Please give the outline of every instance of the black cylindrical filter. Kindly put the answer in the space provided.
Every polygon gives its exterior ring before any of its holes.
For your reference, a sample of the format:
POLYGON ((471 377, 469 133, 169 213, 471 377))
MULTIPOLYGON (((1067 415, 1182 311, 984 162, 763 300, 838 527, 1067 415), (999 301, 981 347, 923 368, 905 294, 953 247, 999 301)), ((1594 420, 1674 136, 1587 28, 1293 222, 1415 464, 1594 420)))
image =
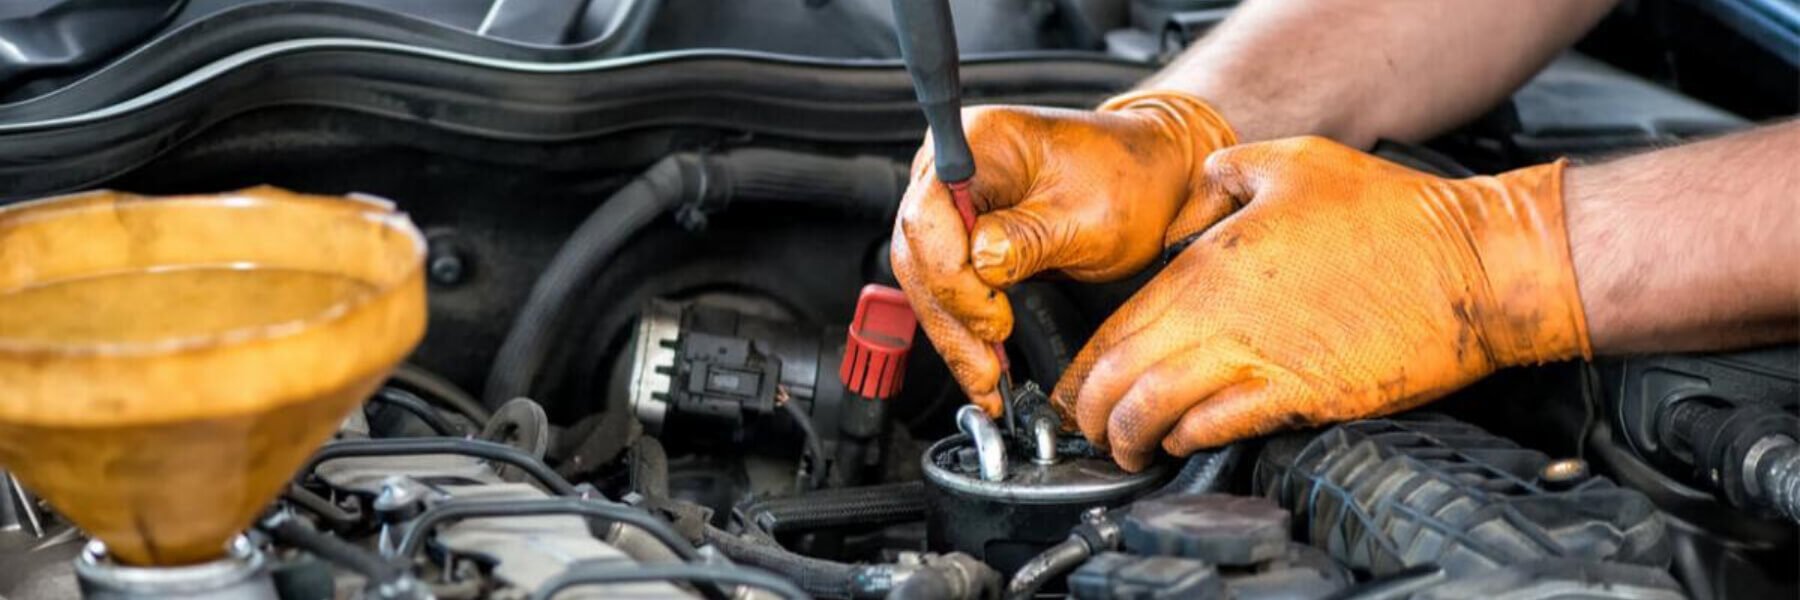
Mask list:
POLYGON ((937 442, 926 451, 922 460, 927 484, 927 542, 931 550, 939 552, 959 551, 975 556, 1009 577, 1023 564, 1047 548, 1067 539, 1071 528, 1079 524, 1081 513, 1092 507, 1118 507, 1154 490, 1165 477, 1165 468, 1159 464, 1139 473, 1127 473, 1103 457, 1063 455, 1050 465, 1032 461, 1032 453, 1022 447, 1006 452, 1005 473, 997 482, 982 478, 976 448, 967 435, 955 435, 937 442))

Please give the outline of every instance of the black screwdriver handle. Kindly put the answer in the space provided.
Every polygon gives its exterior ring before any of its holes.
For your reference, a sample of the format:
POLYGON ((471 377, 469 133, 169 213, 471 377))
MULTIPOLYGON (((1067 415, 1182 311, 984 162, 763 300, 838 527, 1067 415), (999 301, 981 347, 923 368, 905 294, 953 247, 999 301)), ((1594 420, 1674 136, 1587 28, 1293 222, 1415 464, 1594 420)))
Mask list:
POLYGON ((901 51, 919 102, 927 118, 934 142, 936 172, 941 182, 956 183, 966 181, 974 175, 975 167, 971 151, 965 136, 961 116, 961 93, 958 63, 959 59, 949 0, 892 0, 901 51))

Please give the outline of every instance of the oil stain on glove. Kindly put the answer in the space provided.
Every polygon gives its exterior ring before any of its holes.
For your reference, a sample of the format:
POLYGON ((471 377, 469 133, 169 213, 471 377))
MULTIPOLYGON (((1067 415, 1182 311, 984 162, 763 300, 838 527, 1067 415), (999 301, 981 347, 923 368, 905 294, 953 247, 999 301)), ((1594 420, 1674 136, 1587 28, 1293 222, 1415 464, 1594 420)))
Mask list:
POLYGON ((1167 240, 1187 237, 1229 214, 1235 206, 1230 198, 1203 193, 1202 169, 1208 152, 1235 143, 1235 135, 1221 117, 1201 100, 1178 92, 1150 91, 1122 95, 1091 111, 1027 107, 982 107, 965 110, 968 137, 978 168, 971 184, 978 216, 973 231, 966 230, 947 192, 933 174, 929 139, 914 161, 913 178, 900 209, 891 248, 893 268, 925 330, 970 398, 996 416, 1002 407, 996 388, 1000 369, 990 347, 1010 334, 1013 316, 1002 289, 1043 271, 1059 271, 1079 281, 1109 281, 1136 274, 1158 256, 1167 240))

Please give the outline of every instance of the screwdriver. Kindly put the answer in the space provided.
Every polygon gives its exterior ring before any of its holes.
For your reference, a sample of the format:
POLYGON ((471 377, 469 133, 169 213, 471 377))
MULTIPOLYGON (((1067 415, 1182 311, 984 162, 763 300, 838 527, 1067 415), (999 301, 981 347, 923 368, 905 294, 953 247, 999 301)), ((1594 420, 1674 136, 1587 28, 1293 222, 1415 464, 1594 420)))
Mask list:
MULTIPOLYGON (((967 231, 972 232, 976 219, 970 183, 975 171, 975 164, 962 124, 958 49, 948 0, 892 0, 901 52, 921 108, 925 114, 933 140, 935 173, 946 187, 967 231)), ((1005 425, 1010 432, 1014 426, 1011 417, 1011 380, 1008 361, 1003 342, 994 342, 993 349, 1000 366, 999 391, 1001 396, 1005 425)))

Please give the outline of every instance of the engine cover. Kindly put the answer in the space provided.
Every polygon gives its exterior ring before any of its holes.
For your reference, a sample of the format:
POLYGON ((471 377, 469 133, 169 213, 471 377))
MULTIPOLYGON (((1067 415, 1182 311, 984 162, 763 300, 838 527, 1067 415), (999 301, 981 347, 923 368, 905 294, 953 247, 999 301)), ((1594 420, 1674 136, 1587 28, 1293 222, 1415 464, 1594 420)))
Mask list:
POLYGON ((1312 438, 1289 437, 1270 442, 1255 466, 1255 489, 1293 512, 1296 534, 1351 566, 1381 575, 1433 562, 1453 576, 1513 565, 1544 558, 1580 558, 1665 567, 1671 558, 1663 516, 1644 495, 1597 476, 1570 481, 1549 466, 1559 461, 1468 424, 1444 419, 1427 418, 1419 420, 1371 420, 1342 424, 1312 438))

